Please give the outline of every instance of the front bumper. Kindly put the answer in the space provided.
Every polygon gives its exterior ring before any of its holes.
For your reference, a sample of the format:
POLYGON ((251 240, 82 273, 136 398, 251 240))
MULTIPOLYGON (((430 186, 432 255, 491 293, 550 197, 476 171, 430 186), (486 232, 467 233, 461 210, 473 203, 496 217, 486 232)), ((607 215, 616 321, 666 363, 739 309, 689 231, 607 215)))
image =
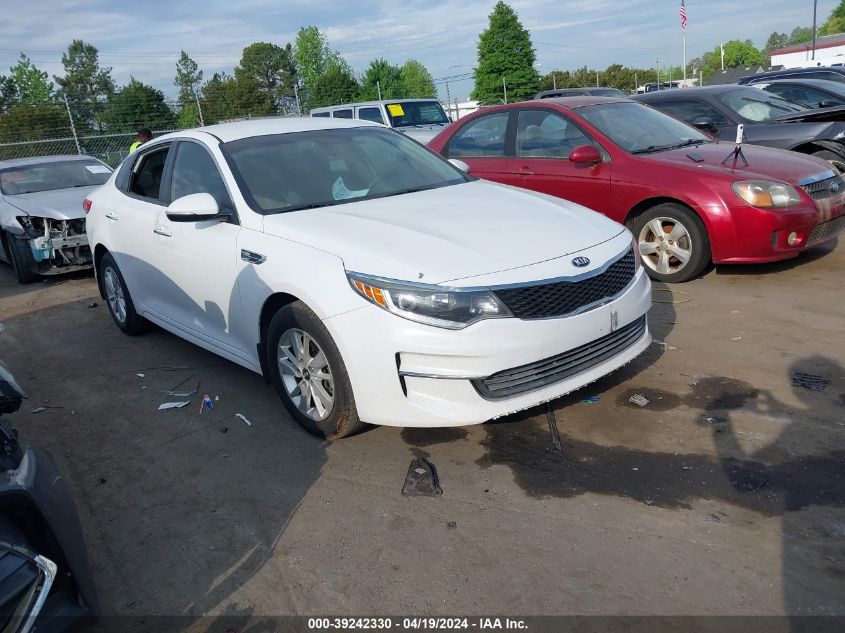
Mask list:
POLYGON ((512 397, 492 399, 483 397, 472 382, 567 352, 620 330, 646 314, 651 304, 651 285, 641 269, 635 279, 618 299, 587 312, 567 317, 541 320, 493 319, 478 322, 462 330, 446 330, 409 321, 371 305, 327 319, 326 324, 341 352, 349 375, 361 420, 379 425, 429 427, 457 426, 480 423, 560 397, 598 379, 629 362, 647 348, 651 340, 648 328, 613 355, 576 374, 512 397))
POLYGON ((719 263, 761 263, 788 259, 796 256, 808 248, 817 246, 836 237, 845 231, 845 194, 834 199, 817 201, 818 208, 809 206, 786 210, 770 210, 747 207, 731 209, 732 225, 730 247, 714 249, 714 262, 719 263), (789 242, 789 236, 795 234, 792 245, 789 242), (720 256, 715 253, 721 251, 720 256))

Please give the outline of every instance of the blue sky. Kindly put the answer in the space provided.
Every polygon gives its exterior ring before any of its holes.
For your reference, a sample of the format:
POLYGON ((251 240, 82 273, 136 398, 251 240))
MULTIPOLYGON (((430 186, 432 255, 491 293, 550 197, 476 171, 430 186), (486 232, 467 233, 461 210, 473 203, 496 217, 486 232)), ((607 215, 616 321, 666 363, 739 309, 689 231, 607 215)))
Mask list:
MULTIPOLYGON (((0 73, 16 61, 19 50, 28 54, 40 68, 52 74, 61 73, 60 54, 72 39, 81 38, 98 46, 102 65, 113 67, 113 76, 122 84, 132 75, 174 96, 174 66, 180 49, 185 49, 209 76, 216 70, 232 70, 244 46, 259 40, 283 44, 294 39, 299 26, 316 25, 329 36, 331 46, 341 52, 357 72, 363 70, 372 58, 384 57, 397 65, 412 57, 424 63, 436 78, 469 72, 476 61, 477 36, 485 28, 495 0, 384 0, 349 2, 291 0, 28 0, 17 10, 7 12, 0 26, 0 73)), ((681 65, 682 53, 678 0, 513 0, 511 4, 530 33, 538 54, 539 72, 573 69, 583 65, 602 68, 612 63, 644 67, 653 65, 659 55, 665 64, 681 65)), ((720 41, 749 38, 760 47, 773 30, 790 32, 794 26, 812 24, 812 0, 687 0, 687 50, 689 59, 711 49, 720 41)), ((452 97, 466 98, 472 88, 472 80, 450 82, 452 97)), ((819 0, 820 24, 839 0, 819 0)))

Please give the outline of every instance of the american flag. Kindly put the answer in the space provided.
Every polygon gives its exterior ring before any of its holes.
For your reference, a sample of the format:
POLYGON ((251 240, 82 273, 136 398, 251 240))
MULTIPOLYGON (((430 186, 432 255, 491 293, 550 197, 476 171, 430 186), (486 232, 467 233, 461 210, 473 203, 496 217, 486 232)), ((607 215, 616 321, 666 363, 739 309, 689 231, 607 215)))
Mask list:
POLYGON ((684 0, 681 0, 680 13, 681 25, 682 29, 686 29, 687 25, 687 19, 684 0))

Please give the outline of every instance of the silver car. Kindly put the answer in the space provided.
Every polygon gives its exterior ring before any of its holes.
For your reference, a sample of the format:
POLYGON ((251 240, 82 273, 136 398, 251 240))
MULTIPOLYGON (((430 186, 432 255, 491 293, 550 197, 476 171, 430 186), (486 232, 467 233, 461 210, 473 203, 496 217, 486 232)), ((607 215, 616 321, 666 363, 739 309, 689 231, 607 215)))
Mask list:
POLYGON ((82 205, 89 193, 106 181, 112 172, 110 167, 90 156, 54 156, 0 161, 0 224, 2 243, 0 258, 13 266, 18 280, 21 284, 34 282, 42 275, 51 275, 91 268, 92 258, 85 230, 85 212, 82 205))

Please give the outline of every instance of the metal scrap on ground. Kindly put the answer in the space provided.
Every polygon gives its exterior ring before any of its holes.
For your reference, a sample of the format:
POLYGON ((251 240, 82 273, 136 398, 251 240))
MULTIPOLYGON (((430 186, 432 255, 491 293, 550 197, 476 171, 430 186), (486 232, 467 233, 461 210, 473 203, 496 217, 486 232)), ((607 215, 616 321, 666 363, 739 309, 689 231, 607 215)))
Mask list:
POLYGON ((252 426, 252 424, 244 415, 240 413, 235 413, 235 417, 241 420, 248 426, 252 426))
POLYGON ((650 399, 646 398, 644 394, 635 394, 630 397, 628 401, 641 407, 647 406, 650 402, 650 399))
POLYGON ((439 484, 439 479, 435 467, 426 458, 416 457, 411 461, 401 493, 404 496, 437 496, 442 494, 442 490, 439 484))
POLYGON ((800 387, 812 391, 820 392, 825 390, 830 383, 830 379, 823 376, 810 374, 802 372, 794 372, 791 377, 792 385, 796 387, 800 387))
POLYGON ((158 410, 166 410, 180 408, 187 406, 191 401, 183 401, 181 402, 169 402, 163 403, 159 405, 158 410))

